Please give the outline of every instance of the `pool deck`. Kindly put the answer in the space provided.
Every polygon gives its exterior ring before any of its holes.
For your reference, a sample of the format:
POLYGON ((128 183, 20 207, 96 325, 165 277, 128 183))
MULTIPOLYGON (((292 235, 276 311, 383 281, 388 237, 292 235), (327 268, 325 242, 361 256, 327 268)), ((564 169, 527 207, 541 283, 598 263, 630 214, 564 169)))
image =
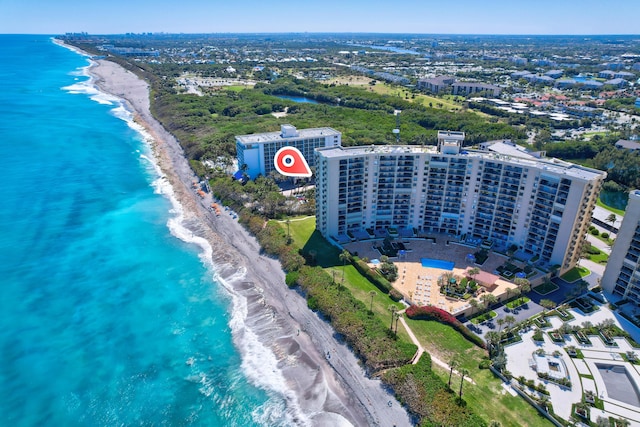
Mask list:
MULTIPOLYGON (((496 268, 505 263, 506 258, 500 254, 490 253, 488 258, 482 266, 477 266, 467 261, 467 254, 477 252, 477 248, 457 244, 452 242, 448 244, 446 237, 437 237, 437 243, 423 239, 401 239, 407 249, 405 256, 401 258, 394 258, 393 262, 398 267, 398 278, 393 284, 394 288, 401 292, 407 300, 417 305, 425 306, 430 305, 439 307, 455 315, 472 310, 468 302, 446 297, 440 294, 438 282, 438 278, 445 273, 452 273, 459 278, 465 277, 465 269, 475 267, 491 274, 496 268), (422 266, 421 257, 454 262, 455 266, 452 271, 422 266)), ((376 244, 380 241, 361 241, 347 244, 343 247, 361 257, 366 257, 371 260, 380 258, 380 253, 372 247, 376 244)), ((517 287, 512 283, 503 279, 498 279, 493 287, 488 291, 499 297, 506 294, 506 289, 517 287)))

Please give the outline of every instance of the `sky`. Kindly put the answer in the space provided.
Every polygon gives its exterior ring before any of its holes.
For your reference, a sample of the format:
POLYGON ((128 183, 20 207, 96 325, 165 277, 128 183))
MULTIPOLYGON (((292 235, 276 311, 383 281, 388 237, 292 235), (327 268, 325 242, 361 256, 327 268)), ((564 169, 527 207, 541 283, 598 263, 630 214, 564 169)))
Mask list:
POLYGON ((68 32, 87 32, 93 34, 113 34, 149 32, 183 33, 328 32, 353 32, 439 34, 640 34, 640 0, 620 0, 610 3, 599 0, 449 0, 406 0, 390 1, 368 0, 137 0, 0 0, 0 34, 62 34, 68 32))

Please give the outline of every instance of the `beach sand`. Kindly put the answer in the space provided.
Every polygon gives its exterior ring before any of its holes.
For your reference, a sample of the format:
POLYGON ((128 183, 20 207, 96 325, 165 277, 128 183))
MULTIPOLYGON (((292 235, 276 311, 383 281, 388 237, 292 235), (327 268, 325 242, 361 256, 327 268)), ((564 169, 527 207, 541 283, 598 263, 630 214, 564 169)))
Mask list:
POLYGON ((247 304, 234 304, 234 310, 242 310, 243 322, 232 326, 234 341, 243 355, 243 364, 251 363, 243 349, 243 336, 254 333, 261 343, 272 351, 292 393, 286 393, 288 408, 297 425, 337 426, 344 425, 410 426, 411 422, 405 410, 384 388, 380 380, 369 379, 349 348, 335 339, 333 328, 308 309, 304 297, 285 285, 283 272, 279 262, 259 254, 260 249, 256 240, 225 210, 218 217, 208 209, 212 202, 210 194, 201 199, 193 190, 192 184, 195 178, 176 139, 150 114, 148 85, 132 73, 109 60, 97 60, 88 71, 100 89, 125 100, 125 106, 134 113, 136 122, 143 126, 152 137, 155 160, 171 185, 176 198, 184 210, 184 223, 194 234, 207 240, 213 249, 212 259, 216 272, 232 294, 247 304))

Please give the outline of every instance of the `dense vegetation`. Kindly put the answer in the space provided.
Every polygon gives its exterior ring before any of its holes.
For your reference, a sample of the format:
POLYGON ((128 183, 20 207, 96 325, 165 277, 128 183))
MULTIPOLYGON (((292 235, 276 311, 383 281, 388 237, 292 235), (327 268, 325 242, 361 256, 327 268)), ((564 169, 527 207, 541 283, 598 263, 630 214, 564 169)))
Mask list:
POLYGON ((234 90, 219 90, 202 97, 191 94, 179 94, 163 85, 158 84, 154 86, 153 111, 166 128, 177 136, 190 159, 217 159, 221 156, 233 157, 235 153, 235 135, 278 130, 281 123, 290 123, 300 128, 328 126, 343 132, 343 145, 395 144, 395 135, 390 131, 396 127, 395 110, 401 110, 401 139, 406 144, 435 144, 437 130, 444 129, 467 132, 467 144, 502 138, 520 139, 525 136, 522 130, 503 123, 489 123, 483 118, 472 112, 452 112, 423 106, 397 97, 372 93, 365 89, 346 86, 328 86, 308 80, 283 77, 271 83, 260 83, 254 89, 234 90), (321 104, 300 104, 274 96, 276 95, 303 96, 318 100, 321 104), (286 118, 277 118, 269 113, 282 112, 287 108, 286 118))
POLYGON ((461 399, 457 398, 456 393, 443 382, 431 369, 431 358, 426 352, 417 364, 405 366, 387 371, 383 376, 384 381, 392 386, 402 402, 414 413, 419 415, 421 419, 420 426, 445 426, 468 427, 480 427, 488 425, 485 421, 466 408, 461 399))

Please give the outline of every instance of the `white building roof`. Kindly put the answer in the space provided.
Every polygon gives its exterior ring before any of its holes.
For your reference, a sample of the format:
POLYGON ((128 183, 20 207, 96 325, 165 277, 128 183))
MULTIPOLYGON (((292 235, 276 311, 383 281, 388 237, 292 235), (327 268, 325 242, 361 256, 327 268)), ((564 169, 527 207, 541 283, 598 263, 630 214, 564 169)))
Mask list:
MULTIPOLYGON (((566 175, 571 178, 583 179, 588 181, 601 176, 606 172, 588 168, 554 158, 548 159, 539 159, 532 156, 529 158, 523 158, 521 153, 517 157, 511 155, 477 150, 473 149, 464 149, 456 156, 467 156, 471 158, 480 158, 484 160, 493 160, 506 161, 524 167, 535 168, 544 171, 548 171, 560 175, 566 175)), ((329 158, 337 158, 358 157, 367 155, 404 154, 418 154, 422 153, 439 154, 435 146, 400 145, 371 145, 369 146, 343 147, 335 147, 321 148, 316 151, 323 156, 329 158)))
POLYGON ((265 143, 277 141, 285 141, 289 139, 305 139, 317 137, 323 137, 338 135, 342 134, 338 131, 329 127, 323 127, 321 128, 297 129, 297 135, 290 137, 282 137, 282 131, 235 136, 236 140, 244 144, 253 143, 265 143))

